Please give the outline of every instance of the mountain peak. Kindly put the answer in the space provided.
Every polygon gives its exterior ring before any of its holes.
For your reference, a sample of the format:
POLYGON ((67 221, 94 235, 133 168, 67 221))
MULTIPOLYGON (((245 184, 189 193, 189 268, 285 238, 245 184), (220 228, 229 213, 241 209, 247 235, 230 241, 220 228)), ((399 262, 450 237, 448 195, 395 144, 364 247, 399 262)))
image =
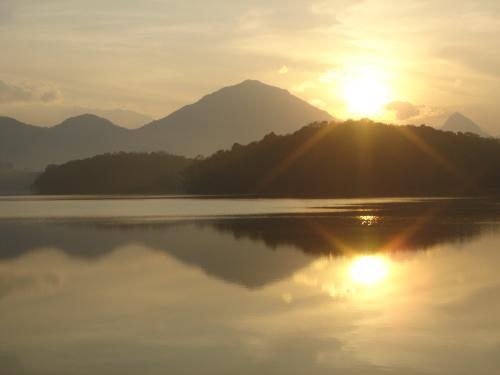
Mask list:
POLYGON ((265 83, 261 81, 252 79, 247 79, 235 85, 226 87, 226 88, 237 87, 251 87, 270 88, 278 89, 283 90, 279 88, 265 83))
POLYGON ((448 131, 468 133, 473 133, 482 136, 488 136, 488 134, 482 130, 482 128, 472 120, 459 112, 454 112, 445 122, 442 127, 442 130, 448 131))
POLYGON ((258 80, 247 79, 237 84, 225 87, 222 88, 212 93, 207 95, 202 99, 224 94, 228 94, 231 98, 234 95, 252 95, 250 96, 259 95, 279 95, 279 93, 291 95, 287 90, 274 86, 265 83, 258 80))
POLYGON ((263 85, 267 86, 266 84, 258 80, 252 79, 247 79, 243 81, 238 85, 263 85))
POLYGON ((106 119, 93 114, 83 114, 77 116, 71 117, 65 120, 61 123, 53 127, 57 129, 82 128, 95 128, 99 127, 100 128, 104 127, 111 128, 120 128, 116 125, 110 121, 106 119))
POLYGON ((473 122, 472 120, 461 113, 459 112, 455 112, 451 114, 447 121, 462 121, 473 122))
POLYGON ((203 97, 195 103, 186 106, 161 119, 155 121, 137 131, 143 136, 142 144, 150 144, 157 143, 156 150, 160 145, 171 152, 187 156, 208 155, 221 149, 229 149, 235 143, 246 144, 261 138, 270 133, 283 134, 291 133, 312 122, 334 120, 331 115, 315 107, 285 90, 256 80, 246 80, 234 85, 222 88, 203 97))
POLYGON ((70 117, 63 121, 62 123, 78 122, 89 121, 93 121, 110 122, 110 121, 102 117, 89 113, 79 115, 70 117))

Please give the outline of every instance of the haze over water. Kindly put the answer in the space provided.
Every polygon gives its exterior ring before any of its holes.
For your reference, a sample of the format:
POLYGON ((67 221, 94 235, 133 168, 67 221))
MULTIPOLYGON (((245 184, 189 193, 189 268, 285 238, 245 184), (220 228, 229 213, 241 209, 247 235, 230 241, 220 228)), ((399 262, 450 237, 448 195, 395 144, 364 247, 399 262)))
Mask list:
POLYGON ((260 200, 175 198, 134 199, 33 197, 0 199, 0 373, 11 374, 329 374, 497 374, 500 363, 499 287, 500 209, 498 201, 481 199, 260 200))

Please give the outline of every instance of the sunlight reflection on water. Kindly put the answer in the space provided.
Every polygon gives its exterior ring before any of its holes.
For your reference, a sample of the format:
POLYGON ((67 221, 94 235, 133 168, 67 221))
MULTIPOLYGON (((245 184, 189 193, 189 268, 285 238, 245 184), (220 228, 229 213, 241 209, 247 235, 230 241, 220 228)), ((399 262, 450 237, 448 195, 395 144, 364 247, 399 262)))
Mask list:
POLYGON ((356 293, 369 291, 372 295, 381 289, 381 284, 388 279, 391 270, 395 265, 388 256, 379 254, 375 255, 364 255, 349 257, 345 256, 340 258, 325 257, 317 260, 309 267, 295 274, 294 281, 299 285, 316 288, 333 298, 343 298, 355 295, 356 293))
POLYGON ((379 283, 385 279, 389 271, 389 265, 388 261, 384 256, 378 255, 369 255, 365 256, 361 256, 354 259, 350 268, 350 276, 355 283, 372 286, 379 283))
POLYGON ((371 226, 376 224, 379 223, 380 219, 380 217, 372 215, 362 215, 357 217, 358 219, 361 223, 361 225, 371 226))
POLYGON ((385 252, 392 239, 412 225, 414 211, 401 210, 362 216, 357 211, 348 215, 270 216, 171 222, 94 220, 0 220, 0 372, 11 375, 78 374, 113 375, 154 375, 166 373, 195 375, 246 374, 324 375, 334 373, 360 375, 410 374, 427 375, 498 374, 500 341, 499 298, 500 235, 497 216, 484 211, 463 211, 437 219, 404 241, 404 247, 385 252))

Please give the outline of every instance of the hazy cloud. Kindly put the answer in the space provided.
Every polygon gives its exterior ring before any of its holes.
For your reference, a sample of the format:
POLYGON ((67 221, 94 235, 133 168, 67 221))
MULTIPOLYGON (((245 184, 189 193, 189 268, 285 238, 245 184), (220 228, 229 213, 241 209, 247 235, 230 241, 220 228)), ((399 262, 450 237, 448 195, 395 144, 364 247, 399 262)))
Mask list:
POLYGON ((296 85, 292 86, 291 91, 294 92, 302 92, 307 89, 316 87, 315 86, 315 84, 313 82, 309 81, 305 81, 296 85))
MULTIPOLYGON (((437 55, 450 61, 463 65, 476 72, 487 75, 494 76, 498 79, 500 76, 500 52, 490 49, 490 45, 480 45, 476 44, 472 45, 464 44, 449 44, 437 52, 437 55)), ((500 35, 500 28, 497 33, 500 35)))
POLYGON ((15 1, 13 0, 1 0, 0 3, 0 25, 7 22, 11 20, 13 16, 15 7, 15 1))
POLYGON ((8 104, 31 103, 35 102, 50 103, 62 100, 62 96, 60 91, 54 88, 47 88, 42 86, 26 85, 20 85, 4 82, 6 81, 0 81, 0 104, 8 104))
POLYGON ((322 100, 318 98, 314 98, 310 100, 309 101, 310 104, 319 108, 323 110, 325 110, 327 106, 326 103, 322 100))
POLYGON ((421 114, 421 106, 412 104, 412 103, 404 101, 395 101, 386 105, 386 109, 391 112, 394 112, 395 116, 397 120, 406 120, 417 116, 421 114))
POLYGON ((282 74, 287 74, 289 71, 288 67, 285 65, 284 65, 279 69, 278 73, 284 75, 282 74))
MULTIPOLYGON (((49 87, 33 89, 19 84, 18 77, 36 80, 48 80, 63 89, 65 105, 111 108, 131 108, 160 117, 218 88, 250 78, 285 88, 294 88, 296 94, 305 100, 319 99, 326 103, 329 111, 338 117, 345 117, 345 101, 336 82, 342 72, 352 67, 378 67, 394 75, 393 90, 401 97, 413 98, 414 102, 442 107, 488 104, 480 114, 486 127, 497 128, 493 133, 499 133, 496 117, 500 88, 500 52, 495 49, 500 31, 500 2, 496 0, 481 0, 470 2, 443 1, 337 0, 259 0, 245 1, 223 0, 204 1, 200 0, 129 0, 0 0, 0 70, 4 81, 0 91, 0 103, 11 103, 21 111, 21 103, 55 103, 62 99, 49 87), (277 74, 284 62, 294 67, 285 74, 277 74), (307 81, 314 83, 314 87, 299 84, 307 81)), ((420 109, 419 118, 426 115, 427 106, 423 108, 398 105, 399 110, 386 113, 388 119, 398 114, 403 119, 420 109)))
POLYGON ((338 73, 332 70, 329 70, 326 72, 318 78, 319 81, 323 83, 330 83, 336 79, 339 75, 338 73))
POLYGON ((259 11, 254 18, 254 22, 256 21, 267 29, 282 30, 292 29, 291 30, 316 28, 326 25, 330 25, 338 23, 336 16, 336 12, 317 12, 310 2, 301 0, 280 0, 275 2, 277 6, 270 7, 268 1, 258 7, 259 11))
POLYGON ((62 99, 62 96, 59 90, 53 89, 49 89, 51 90, 46 91, 40 95, 40 100, 45 103, 49 103, 58 101, 62 99))
POLYGON ((25 88, 18 86, 6 83, 7 82, 0 81, 0 104, 8 103, 7 104, 13 103, 24 102, 28 102, 33 101, 34 97, 33 93, 29 90, 25 88))

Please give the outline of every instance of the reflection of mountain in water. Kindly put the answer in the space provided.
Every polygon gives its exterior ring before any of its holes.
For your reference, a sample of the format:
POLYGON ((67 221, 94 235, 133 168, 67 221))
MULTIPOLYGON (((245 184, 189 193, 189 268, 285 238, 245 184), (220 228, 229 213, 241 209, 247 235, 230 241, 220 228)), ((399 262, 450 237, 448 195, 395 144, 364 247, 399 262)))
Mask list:
POLYGON ((187 264, 198 267, 211 276, 250 288, 256 288, 287 277, 309 264, 312 258, 304 253, 312 255, 330 254, 337 255, 346 252, 363 252, 385 250, 421 250, 437 244, 466 241, 479 236, 499 219, 498 205, 476 201, 469 201, 438 208, 435 203, 391 204, 364 206, 362 213, 355 211, 317 215, 303 215, 229 218, 213 220, 166 222, 161 223, 110 221, 28 221, 0 222, 0 258, 5 260, 17 257, 40 248, 57 248, 71 256, 87 260, 96 260, 125 245, 136 244, 164 252, 187 264))
POLYGON ((187 264, 201 268, 207 274, 220 279, 250 288, 257 288, 286 277, 310 263, 312 258, 291 248, 282 248, 278 251, 269 251, 266 245, 248 240, 237 240, 208 226, 201 226, 197 223, 184 221, 157 224, 145 223, 75 222, 4 222, 0 224, 0 237, 2 241, 0 252, 0 259, 7 260, 41 248, 56 248, 73 257, 88 261, 97 260, 123 246, 135 244, 166 253, 187 264))

